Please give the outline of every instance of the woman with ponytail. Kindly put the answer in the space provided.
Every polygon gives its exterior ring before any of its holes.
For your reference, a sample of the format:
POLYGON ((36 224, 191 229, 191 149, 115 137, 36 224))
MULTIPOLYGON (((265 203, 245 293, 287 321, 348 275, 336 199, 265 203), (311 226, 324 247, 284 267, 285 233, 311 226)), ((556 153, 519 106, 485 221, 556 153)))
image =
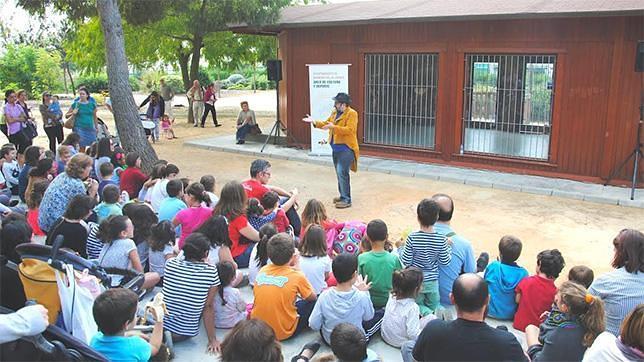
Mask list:
POLYGON ((526 339, 529 347, 527 352, 532 361, 580 361, 583 357, 586 349, 592 345, 596 337, 605 330, 604 313, 604 302, 598 297, 592 296, 582 285, 567 280, 560 287, 555 297, 555 302, 558 309, 562 314, 556 322, 556 328, 551 328, 545 333, 540 333, 539 327, 532 325, 526 326, 526 339))
POLYGON ((185 240, 189 235, 203 224, 212 214, 212 208, 201 205, 203 204, 210 205, 210 199, 202 184, 195 182, 190 184, 185 191, 185 201, 188 207, 178 212, 172 222, 174 226, 181 226, 181 233, 178 245, 179 249, 182 249, 185 240))

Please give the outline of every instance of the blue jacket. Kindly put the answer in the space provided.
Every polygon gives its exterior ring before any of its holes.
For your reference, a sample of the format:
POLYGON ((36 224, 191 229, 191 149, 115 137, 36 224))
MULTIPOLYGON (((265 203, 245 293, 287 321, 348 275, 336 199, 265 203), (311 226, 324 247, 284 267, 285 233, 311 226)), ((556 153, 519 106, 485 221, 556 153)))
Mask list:
POLYGON ((488 315, 493 318, 507 320, 513 319, 517 306, 515 299, 515 289, 521 280, 529 275, 526 269, 517 265, 516 263, 510 264, 504 264, 499 261, 495 261, 488 265, 485 271, 485 279, 488 284, 490 299, 488 315))

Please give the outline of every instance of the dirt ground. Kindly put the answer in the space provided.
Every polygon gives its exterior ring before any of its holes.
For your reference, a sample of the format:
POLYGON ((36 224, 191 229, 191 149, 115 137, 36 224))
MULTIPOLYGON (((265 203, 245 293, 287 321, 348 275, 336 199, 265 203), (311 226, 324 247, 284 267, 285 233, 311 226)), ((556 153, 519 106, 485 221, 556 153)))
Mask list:
MULTIPOLYGON (((331 199, 338 193, 334 170, 329 167, 275 159, 270 161, 273 165, 271 183, 289 189, 297 187, 300 192, 301 210, 308 199, 317 198, 325 202, 329 216, 339 220, 360 220, 383 219, 389 227, 391 240, 397 240, 405 229, 416 228, 415 208, 418 201, 435 193, 446 193, 453 197, 456 207, 452 224, 455 230, 472 242, 475 252, 488 251, 492 258, 496 258, 498 240, 505 234, 515 235, 523 241, 523 252, 518 262, 532 273, 535 268, 537 252, 555 247, 562 252, 567 266, 559 281, 565 280, 568 267, 583 264, 591 267, 596 275, 608 271, 613 253, 612 240, 620 229, 629 227, 644 230, 644 210, 486 188, 369 172, 351 173, 353 207, 345 210, 333 209, 331 199)), ((210 118, 205 129, 186 124, 186 108, 175 108, 177 140, 163 140, 153 146, 160 157, 178 165, 183 176, 196 180, 204 174, 213 174, 217 180, 217 193, 222 185, 231 180, 242 180, 248 177, 248 169, 253 157, 197 149, 183 146, 185 140, 234 133, 236 110, 231 106, 246 98, 253 106, 253 97, 267 98, 267 93, 223 94, 227 107, 218 108, 221 127, 215 129, 210 118)), ((258 109, 259 124, 267 133, 272 123, 271 114, 270 109, 258 109)), ((113 130, 113 121, 110 113, 101 106, 99 115, 113 130)), ((36 142, 44 146, 47 139, 41 135, 36 142)), ((265 108, 266 101, 256 102, 265 108)), ((138 102, 143 96, 137 95, 138 102)))

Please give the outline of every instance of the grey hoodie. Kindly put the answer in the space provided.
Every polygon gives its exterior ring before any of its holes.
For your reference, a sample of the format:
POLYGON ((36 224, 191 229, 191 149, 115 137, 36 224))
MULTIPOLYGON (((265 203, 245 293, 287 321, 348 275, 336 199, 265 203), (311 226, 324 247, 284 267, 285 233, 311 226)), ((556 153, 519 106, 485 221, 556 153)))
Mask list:
POLYGON ((309 319, 309 326, 316 331, 322 329, 322 334, 326 342, 330 344, 330 335, 334 327, 339 324, 345 322, 353 324, 364 332, 362 325, 362 321, 371 320, 374 315, 374 310, 368 291, 361 292, 355 288, 348 292, 341 292, 334 288, 330 288, 321 293, 309 319))

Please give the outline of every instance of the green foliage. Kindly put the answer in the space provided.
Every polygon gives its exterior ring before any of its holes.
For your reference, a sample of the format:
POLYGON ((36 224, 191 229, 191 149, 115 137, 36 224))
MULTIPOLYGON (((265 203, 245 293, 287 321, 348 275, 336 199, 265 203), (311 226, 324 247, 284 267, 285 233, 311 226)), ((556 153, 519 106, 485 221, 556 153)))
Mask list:
POLYGON ((56 53, 49 53, 45 49, 24 45, 9 45, 6 52, 0 58, 0 89, 24 89, 28 91, 32 97, 45 90, 57 92, 62 91, 62 70, 60 66, 61 62, 60 55, 56 53))
POLYGON ((198 74, 197 78, 202 86, 206 86, 212 82, 212 80, 209 75, 207 71, 203 68, 200 68, 198 74))
POLYGON ((62 61, 59 53, 55 52, 51 53, 41 48, 37 50, 36 67, 34 75, 35 79, 32 83, 32 90, 36 95, 46 90, 56 92, 63 90, 62 77, 63 76, 61 65, 62 61))
POLYGON ((175 94, 184 93, 183 82, 180 76, 171 74, 167 74, 161 71, 154 70, 152 71, 147 71, 141 74, 139 83, 140 85, 140 89, 146 92, 158 91, 160 87, 160 83, 159 80, 163 78, 167 86, 171 88, 175 94))
POLYGON ((106 73, 99 73, 97 74, 92 74, 84 75, 78 78, 77 82, 78 86, 84 86, 88 89, 90 93, 97 93, 108 90, 108 79, 106 73))

